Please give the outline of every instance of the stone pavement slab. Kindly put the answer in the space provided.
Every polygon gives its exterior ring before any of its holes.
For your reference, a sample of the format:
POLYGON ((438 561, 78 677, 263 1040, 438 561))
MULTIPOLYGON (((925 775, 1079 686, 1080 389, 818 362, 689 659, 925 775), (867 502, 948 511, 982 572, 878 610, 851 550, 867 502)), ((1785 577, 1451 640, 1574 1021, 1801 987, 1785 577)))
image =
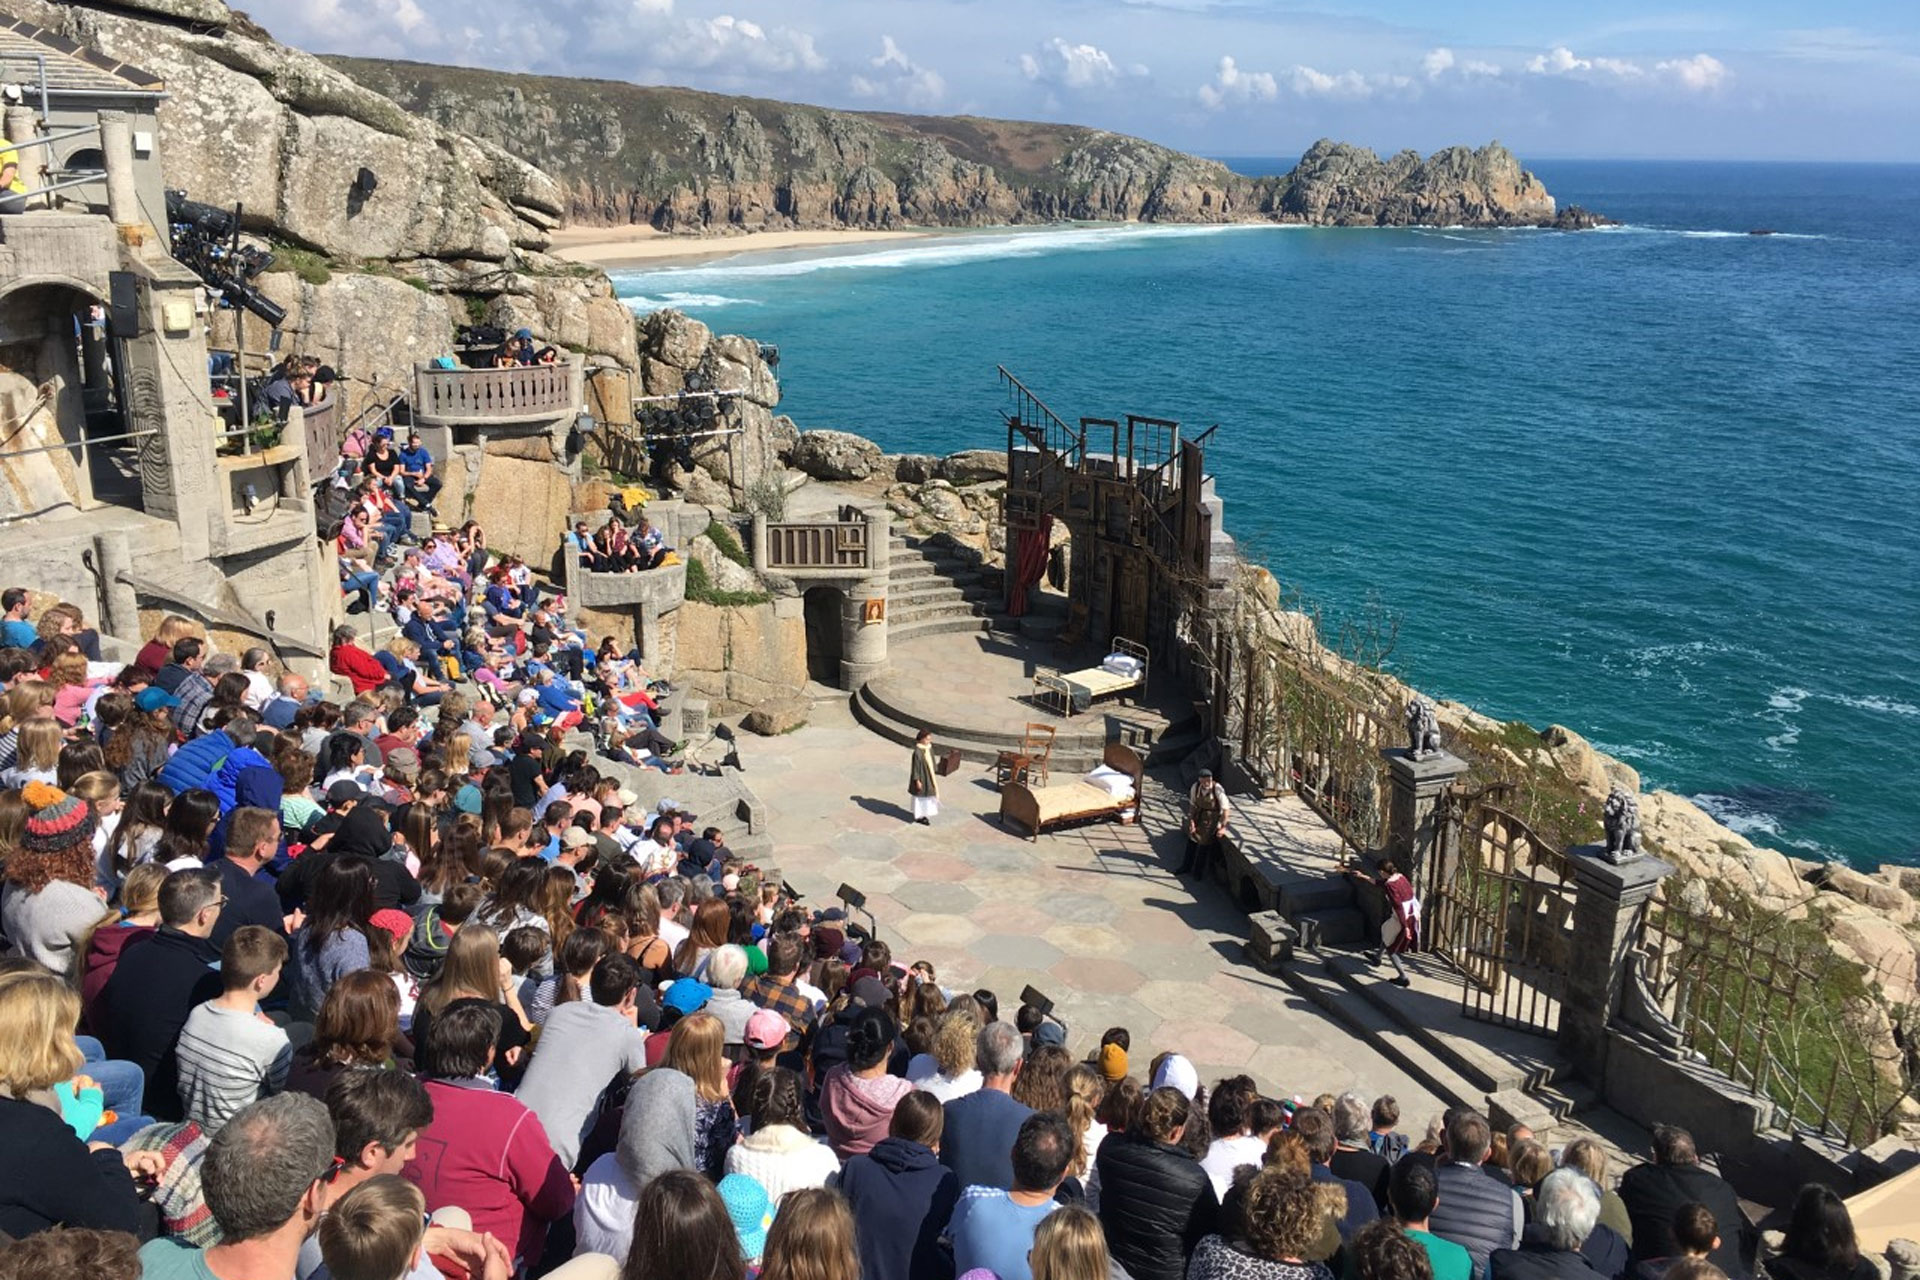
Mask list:
POLYGON ((1187 1053, 1206 1079, 1246 1071, 1270 1092, 1287 1094, 1353 1090, 1368 1098, 1387 1092, 1399 1098, 1409 1131, 1421 1129, 1441 1105, 1411 1077, 1280 982, 1243 963, 1246 917, 1217 885, 1198 886, 1170 875, 1182 842, 1164 799, 1145 804, 1142 826, 1105 823, 1065 830, 1028 842, 999 826, 997 793, 980 766, 941 780, 943 811, 928 828, 905 822, 908 752, 859 726, 845 704, 820 704, 807 728, 772 740, 741 735, 745 780, 767 806, 778 864, 811 907, 829 906, 842 882, 866 894, 879 929, 901 960, 929 959, 949 989, 991 988, 1008 1016, 1028 983, 1053 1000, 1076 1057, 1089 1053, 1110 1025, 1129 1028, 1135 1076, 1163 1049, 1187 1053))

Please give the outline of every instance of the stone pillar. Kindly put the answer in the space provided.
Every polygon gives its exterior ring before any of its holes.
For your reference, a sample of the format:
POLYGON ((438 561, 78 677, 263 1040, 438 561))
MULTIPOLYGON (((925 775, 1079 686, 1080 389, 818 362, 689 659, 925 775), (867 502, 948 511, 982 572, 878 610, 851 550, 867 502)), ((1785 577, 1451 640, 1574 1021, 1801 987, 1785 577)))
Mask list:
POLYGON ((1584 845, 1567 851, 1577 882, 1567 984, 1561 1012, 1559 1042, 1573 1067, 1597 1086, 1604 1082, 1609 1044, 1608 1025, 1619 1008, 1629 948, 1635 943, 1641 913, 1663 877, 1674 869, 1670 864, 1648 855, 1617 865, 1601 857, 1602 845, 1584 845))
POLYGON ((881 576, 862 579, 842 593, 841 635, 842 641, 840 672, 841 688, 855 692, 887 668, 887 624, 884 618, 884 607, 887 596, 887 578, 881 576), (868 600, 881 601, 883 614, 880 620, 868 621, 866 614, 868 600))
POLYGON ((1469 768, 1465 761, 1441 749, 1415 761, 1407 748, 1388 748, 1381 751, 1388 764, 1391 783, 1386 850, 1423 895, 1429 892, 1436 873, 1444 877, 1452 869, 1433 865, 1436 855, 1448 854, 1452 842, 1440 840, 1436 812, 1441 795, 1469 768))
POLYGON ((750 543, 748 550, 752 567, 756 573, 764 574, 769 571, 769 558, 767 528, 768 522, 764 514, 756 512, 751 518, 750 543))
POLYGON ((100 576, 102 601, 101 627, 104 632, 119 639, 136 643, 142 638, 136 593, 132 586, 120 579, 119 574, 131 571, 132 564, 129 540, 126 532, 107 532, 95 536, 96 562, 100 576))
MULTIPOLYGON (((34 110, 23 105, 12 105, 5 108, 3 115, 5 137, 17 144, 23 144, 41 136, 38 118, 34 110)), ((19 153, 18 181, 31 192, 44 185, 40 180, 41 168, 47 164, 47 147, 37 147, 19 153)))
POLYGON ((122 227, 139 227, 144 221, 139 205, 134 168, 131 121, 128 113, 117 111, 101 111, 99 115, 103 162, 105 167, 109 216, 116 225, 122 227))

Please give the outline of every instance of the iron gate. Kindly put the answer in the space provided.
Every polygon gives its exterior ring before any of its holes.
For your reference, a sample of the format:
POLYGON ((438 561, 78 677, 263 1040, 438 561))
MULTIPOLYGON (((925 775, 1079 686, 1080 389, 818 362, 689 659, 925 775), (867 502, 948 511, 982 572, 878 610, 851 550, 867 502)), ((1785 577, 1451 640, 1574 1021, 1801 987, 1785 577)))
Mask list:
POLYGON ((1450 881, 1441 896, 1435 931, 1436 948, 1463 975, 1462 1011, 1469 1017, 1548 1036, 1557 1035, 1569 964, 1575 891, 1571 868, 1565 853, 1542 840, 1521 818, 1503 806, 1511 792, 1509 784, 1497 784, 1478 793, 1452 800, 1449 819, 1457 844, 1450 881))

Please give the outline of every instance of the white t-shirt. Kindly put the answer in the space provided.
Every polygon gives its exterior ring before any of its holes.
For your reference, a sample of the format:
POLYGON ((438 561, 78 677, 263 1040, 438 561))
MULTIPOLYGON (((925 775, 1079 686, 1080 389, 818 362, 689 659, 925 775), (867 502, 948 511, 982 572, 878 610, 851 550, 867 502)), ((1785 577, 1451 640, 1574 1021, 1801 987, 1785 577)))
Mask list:
POLYGON ((1260 1166, 1265 1156, 1267 1143, 1249 1134, 1232 1137, 1215 1139, 1200 1162, 1201 1168, 1210 1176, 1217 1198, 1224 1199, 1232 1184, 1234 1172, 1242 1165, 1260 1166))
POLYGON ((659 923, 659 935, 668 945, 671 951, 677 952, 680 946, 689 936, 690 930, 677 921, 663 917, 659 923))

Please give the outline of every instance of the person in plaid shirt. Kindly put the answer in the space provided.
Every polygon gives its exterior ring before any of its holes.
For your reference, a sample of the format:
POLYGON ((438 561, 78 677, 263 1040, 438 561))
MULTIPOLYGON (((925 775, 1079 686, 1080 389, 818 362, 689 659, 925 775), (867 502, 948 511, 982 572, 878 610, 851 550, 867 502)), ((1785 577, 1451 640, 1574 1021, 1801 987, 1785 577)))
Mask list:
POLYGON ((792 935, 777 935, 766 943, 767 971, 751 978, 741 988, 743 996, 757 1006, 778 1013, 786 1019, 792 1029, 787 1048, 794 1048, 812 1029, 816 1016, 812 1001, 799 990, 796 981, 801 955, 801 943, 792 935))

